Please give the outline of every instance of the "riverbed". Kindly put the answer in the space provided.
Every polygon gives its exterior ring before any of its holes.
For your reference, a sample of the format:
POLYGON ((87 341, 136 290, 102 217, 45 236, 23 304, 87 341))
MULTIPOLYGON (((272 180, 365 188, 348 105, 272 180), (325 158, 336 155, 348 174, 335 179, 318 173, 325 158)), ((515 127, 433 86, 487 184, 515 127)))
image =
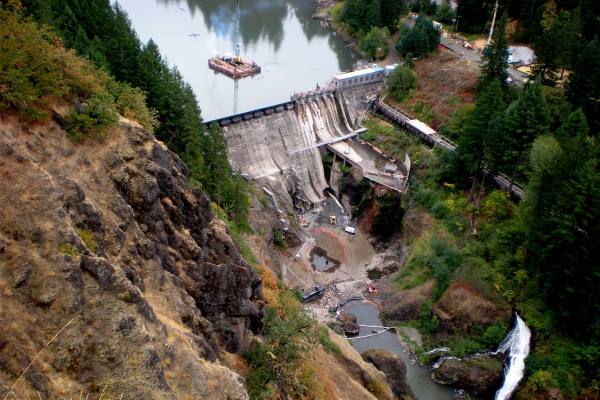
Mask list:
POLYGON ((190 83, 199 101, 204 119, 209 120, 289 100, 292 94, 314 88, 318 84, 322 85, 338 72, 350 69, 359 56, 349 48, 347 44, 319 21, 311 18, 314 11, 314 0, 245 0, 241 2, 240 32, 242 57, 253 61, 262 66, 262 74, 238 81, 237 106, 234 80, 208 69, 207 60, 218 54, 233 53, 235 0, 147 0, 118 0, 119 3, 128 14, 143 43, 153 38, 170 64, 176 66, 186 81, 190 83))
MULTIPOLYGON (((456 393, 453 389, 436 383, 431 380, 429 368, 423 367, 414 363, 405 346, 395 332, 388 331, 378 335, 350 341, 360 354, 366 350, 383 348, 393 352, 400 356, 404 362, 407 368, 407 381, 417 400, 448 400, 455 399, 456 393)), ((364 301, 351 301, 344 306, 344 311, 355 315, 361 325, 382 326, 383 324, 379 318, 379 310, 375 303, 364 301)), ((365 336, 373 333, 373 328, 360 327, 359 336, 365 336)))

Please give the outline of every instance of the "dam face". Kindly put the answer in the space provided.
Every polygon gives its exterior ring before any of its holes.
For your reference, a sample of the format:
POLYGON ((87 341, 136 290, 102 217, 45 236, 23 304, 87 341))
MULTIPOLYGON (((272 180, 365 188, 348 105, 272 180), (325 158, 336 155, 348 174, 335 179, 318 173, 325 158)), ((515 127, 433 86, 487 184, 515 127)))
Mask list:
POLYGON ((318 205, 324 201, 323 190, 329 186, 324 175, 323 164, 319 147, 351 136, 354 130, 343 94, 339 92, 320 91, 303 96, 296 96, 293 107, 280 107, 278 112, 263 113, 257 118, 249 118, 223 126, 223 133, 228 147, 230 162, 235 169, 255 180, 261 180, 273 190, 280 193, 284 191, 294 195, 296 206, 311 208, 318 205))

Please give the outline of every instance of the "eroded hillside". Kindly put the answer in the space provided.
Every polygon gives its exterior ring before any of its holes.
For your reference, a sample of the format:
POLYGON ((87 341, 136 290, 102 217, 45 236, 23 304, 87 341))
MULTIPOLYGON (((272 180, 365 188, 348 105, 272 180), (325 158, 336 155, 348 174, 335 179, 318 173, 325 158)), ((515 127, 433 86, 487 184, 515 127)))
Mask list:
POLYGON ((0 278, 1 293, 0 378, 3 394, 45 345, 49 343, 14 389, 20 397, 63 398, 91 392, 102 392, 117 398, 220 398, 247 399, 242 378, 221 364, 220 358, 223 351, 240 352, 249 333, 261 330, 262 305, 261 280, 255 271, 245 263, 220 221, 213 218, 209 201, 203 192, 187 188, 187 171, 182 161, 137 124, 124 120, 104 141, 73 144, 55 122, 39 125, 21 125, 17 120, 3 117, 0 129, 0 278))

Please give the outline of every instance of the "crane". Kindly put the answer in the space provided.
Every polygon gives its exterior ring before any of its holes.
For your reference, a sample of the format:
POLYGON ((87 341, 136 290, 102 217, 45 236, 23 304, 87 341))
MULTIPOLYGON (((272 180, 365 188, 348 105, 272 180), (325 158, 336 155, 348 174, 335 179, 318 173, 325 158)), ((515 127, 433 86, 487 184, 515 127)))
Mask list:
POLYGON ((240 0, 236 0, 236 10, 235 14, 234 33, 234 52, 235 62, 241 62, 240 51, 240 0))

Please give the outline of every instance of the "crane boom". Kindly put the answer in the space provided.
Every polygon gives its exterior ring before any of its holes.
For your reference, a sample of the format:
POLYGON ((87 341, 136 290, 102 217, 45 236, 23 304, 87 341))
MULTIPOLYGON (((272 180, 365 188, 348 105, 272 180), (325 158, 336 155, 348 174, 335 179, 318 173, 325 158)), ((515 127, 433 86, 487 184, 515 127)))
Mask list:
POLYGON ((240 60, 240 1, 236 0, 236 12, 234 28, 234 48, 235 60, 238 61, 240 60))

